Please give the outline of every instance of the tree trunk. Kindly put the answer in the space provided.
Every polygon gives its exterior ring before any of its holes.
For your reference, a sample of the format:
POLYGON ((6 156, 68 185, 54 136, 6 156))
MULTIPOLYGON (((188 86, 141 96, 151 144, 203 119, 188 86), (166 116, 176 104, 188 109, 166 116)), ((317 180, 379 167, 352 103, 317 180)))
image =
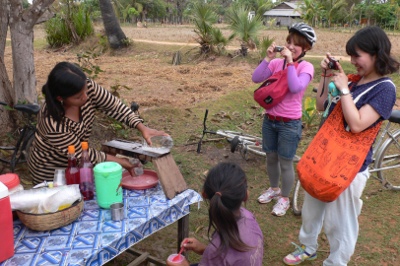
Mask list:
POLYGON ((9 0, 10 12, 10 17, 9 24, 11 36, 11 40, 13 61, 13 73, 14 103, 21 100, 31 103, 37 103, 36 81, 34 61, 33 34, 33 27, 41 16, 54 1, 55 0, 36 0, 29 9, 24 10, 20 0, 9 0))
MULTIPOLYGON (((7 73, 4 61, 5 48, 7 35, 8 23, 9 18, 8 13, 9 15, 9 9, 7 4, 7 0, 0 0, 0 101, 8 103, 13 103, 13 100, 10 93, 11 93, 12 86, 7 73)), ((6 127, 12 124, 11 121, 10 112, 3 112, 4 108, 0 107, 1 132, 9 132, 9 129, 6 127)), ((0 137, 2 135, 0 132, 0 137)))
POLYGON ((127 39, 124 33, 121 28, 117 18, 110 0, 99 0, 100 7, 104 26, 109 43, 112 49, 119 49, 127 46, 128 44, 127 39))

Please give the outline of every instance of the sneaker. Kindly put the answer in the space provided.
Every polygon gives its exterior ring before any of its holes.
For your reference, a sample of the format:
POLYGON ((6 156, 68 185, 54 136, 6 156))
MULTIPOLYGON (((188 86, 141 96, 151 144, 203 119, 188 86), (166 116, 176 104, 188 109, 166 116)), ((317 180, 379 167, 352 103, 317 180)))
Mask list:
POLYGON ((278 201, 274 206, 272 212, 272 214, 277 216, 281 216, 285 215, 287 210, 288 210, 290 206, 290 202, 288 198, 279 197, 278 201))
POLYGON ((297 265, 301 263, 306 260, 314 260, 317 258, 317 254, 316 253, 312 254, 310 254, 305 251, 305 247, 304 245, 300 246, 292 242, 293 245, 295 245, 296 249, 294 252, 286 256, 283 260, 286 265, 297 265))
POLYGON ((281 194, 281 191, 279 187, 277 191, 274 191, 270 186, 270 188, 263 193, 263 194, 258 197, 258 202, 263 204, 265 203, 269 203, 271 200, 279 198, 281 194))

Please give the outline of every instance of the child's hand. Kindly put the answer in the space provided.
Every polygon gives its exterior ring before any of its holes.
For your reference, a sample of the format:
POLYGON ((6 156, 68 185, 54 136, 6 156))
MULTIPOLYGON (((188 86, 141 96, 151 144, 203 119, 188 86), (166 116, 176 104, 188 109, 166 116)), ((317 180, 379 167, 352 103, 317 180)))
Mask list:
POLYGON ((194 238, 185 238, 182 242, 181 246, 183 246, 185 250, 191 250, 200 255, 202 255, 203 254, 206 247, 206 245, 205 245, 196 239, 194 238))

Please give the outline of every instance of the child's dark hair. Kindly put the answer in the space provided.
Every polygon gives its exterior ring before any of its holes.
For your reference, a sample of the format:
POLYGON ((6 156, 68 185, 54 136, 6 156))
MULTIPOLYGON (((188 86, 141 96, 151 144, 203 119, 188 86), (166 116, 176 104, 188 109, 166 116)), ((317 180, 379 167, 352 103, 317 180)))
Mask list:
POLYGON ((240 209, 242 202, 246 200, 247 196, 247 180, 244 172, 239 165, 231 163, 220 163, 209 171, 205 181, 203 189, 204 195, 209 204, 209 222, 208 235, 210 236, 211 228, 214 228, 219 235, 221 240, 221 244, 218 248, 219 252, 224 252, 230 247, 241 252, 250 250, 251 248, 243 242, 240 238, 237 222, 237 220, 241 217, 236 215, 240 214, 240 209))
POLYGON ((82 70, 74 64, 67 62, 60 62, 52 69, 49 75, 46 84, 42 88, 42 92, 45 96, 47 111, 46 116, 52 116, 56 121, 60 122, 63 118, 65 114, 64 109, 61 102, 56 97, 60 97, 64 99, 76 94, 80 92, 84 87, 86 83, 86 77, 82 70))
POLYGON ((359 56, 356 50, 357 48, 371 55, 372 56, 376 56, 375 71, 381 75, 385 75, 393 73, 399 70, 400 65, 398 61, 391 56, 391 43, 388 37, 384 31, 377 26, 369 26, 364 28, 357 31, 349 40, 346 45, 346 51, 348 55, 353 56, 359 56))

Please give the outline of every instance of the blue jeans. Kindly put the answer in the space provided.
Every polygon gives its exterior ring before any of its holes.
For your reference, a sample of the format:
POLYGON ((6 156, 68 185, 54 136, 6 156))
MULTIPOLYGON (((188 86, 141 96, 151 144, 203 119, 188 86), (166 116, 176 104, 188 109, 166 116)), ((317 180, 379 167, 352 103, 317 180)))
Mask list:
POLYGON ((267 153, 277 153, 281 157, 288 160, 292 160, 295 156, 299 141, 300 141, 302 132, 302 124, 301 120, 292 120, 287 122, 277 121, 272 121, 264 116, 262 128, 262 132, 263 142, 262 146, 264 151, 267 153))

